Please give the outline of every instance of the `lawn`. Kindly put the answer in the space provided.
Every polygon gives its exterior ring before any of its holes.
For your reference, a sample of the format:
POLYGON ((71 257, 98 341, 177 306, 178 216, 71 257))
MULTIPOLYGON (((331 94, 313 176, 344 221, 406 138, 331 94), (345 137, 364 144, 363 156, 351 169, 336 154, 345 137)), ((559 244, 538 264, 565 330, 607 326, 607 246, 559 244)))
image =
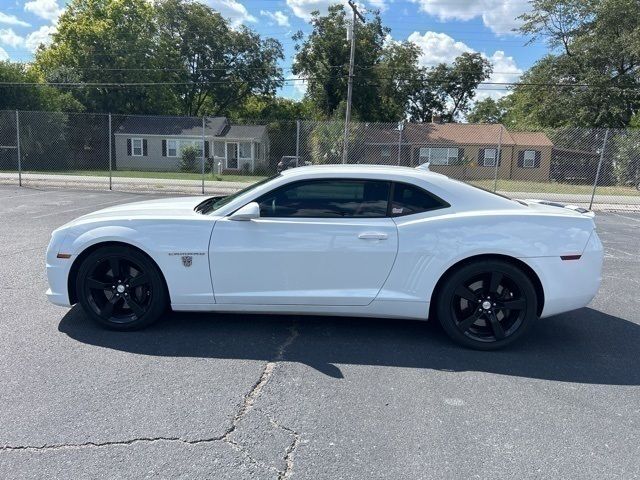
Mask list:
MULTIPOLYGON (((570 194, 591 194, 593 189, 593 185, 576 185, 554 182, 533 182, 523 181, 498 179, 497 191, 508 192, 547 193, 570 194)), ((634 188, 621 186, 598 186, 596 190, 596 195, 611 195, 634 196, 640 196, 640 192, 634 188)), ((469 182, 481 188, 493 191, 494 187, 494 180, 473 180, 469 182)))
MULTIPOLYGON (((199 173, 171 172, 145 171, 123 170, 112 171, 113 177, 164 179, 191 180, 201 180, 203 174, 199 173)), ((226 174, 220 175, 207 173, 204 180, 211 181, 244 182, 249 183, 253 183, 266 178, 266 176, 226 174)), ((67 171, 28 171, 24 173, 59 175, 73 175, 88 176, 109 177, 109 171, 99 170, 69 170, 67 171)))

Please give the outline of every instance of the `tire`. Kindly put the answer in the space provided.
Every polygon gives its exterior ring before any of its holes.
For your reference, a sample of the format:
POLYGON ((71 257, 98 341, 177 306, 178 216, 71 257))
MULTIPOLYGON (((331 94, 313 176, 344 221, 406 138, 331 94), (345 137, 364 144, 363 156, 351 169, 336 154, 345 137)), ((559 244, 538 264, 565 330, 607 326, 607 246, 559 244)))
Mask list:
POLYGON ((136 330, 147 326, 158 320, 167 309, 168 295, 163 278, 157 266, 148 256, 135 249, 122 246, 109 246, 98 249, 87 256, 80 266, 76 280, 76 291, 79 302, 88 316, 101 325, 116 330, 136 330))
POLYGON ((493 261, 480 261, 462 266, 446 278, 437 298, 436 313, 441 325, 450 338, 460 345, 477 350, 496 350, 516 342, 530 330, 537 318, 537 295, 531 280, 522 270, 507 262, 497 260, 493 261))

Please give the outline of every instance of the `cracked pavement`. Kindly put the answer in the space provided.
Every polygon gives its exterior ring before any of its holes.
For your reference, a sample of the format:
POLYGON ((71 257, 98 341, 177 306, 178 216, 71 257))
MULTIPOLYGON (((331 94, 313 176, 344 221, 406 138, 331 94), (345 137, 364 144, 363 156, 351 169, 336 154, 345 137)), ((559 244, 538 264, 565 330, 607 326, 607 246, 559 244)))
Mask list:
POLYGON ((590 308, 540 321, 527 341, 503 352, 473 352, 453 346, 437 328, 424 323, 373 319, 243 315, 171 314, 146 331, 125 333, 106 331, 89 323, 78 307, 70 310, 47 304, 44 254, 51 230, 77 216, 108 205, 150 196, 110 192, 48 191, 0 186, 0 406, 0 478, 136 478, 297 479, 514 477, 631 478, 640 476, 640 342, 640 214, 599 214, 598 223, 607 254, 602 290, 590 308))

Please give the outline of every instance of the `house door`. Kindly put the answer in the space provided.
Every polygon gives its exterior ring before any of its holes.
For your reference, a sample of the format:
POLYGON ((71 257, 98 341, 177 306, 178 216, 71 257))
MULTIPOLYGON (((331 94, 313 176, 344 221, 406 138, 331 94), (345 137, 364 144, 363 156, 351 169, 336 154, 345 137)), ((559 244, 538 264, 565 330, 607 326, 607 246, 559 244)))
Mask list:
POLYGON ((238 143, 227 143, 226 146, 227 151, 226 160, 226 169, 238 169, 238 160, 239 148, 238 143))

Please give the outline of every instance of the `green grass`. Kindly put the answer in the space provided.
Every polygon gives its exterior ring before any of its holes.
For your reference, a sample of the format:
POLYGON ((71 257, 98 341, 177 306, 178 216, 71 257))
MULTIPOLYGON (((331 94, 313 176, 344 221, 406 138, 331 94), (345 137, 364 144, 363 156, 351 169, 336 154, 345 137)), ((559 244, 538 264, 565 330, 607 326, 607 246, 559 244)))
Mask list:
MULTIPOLYGON (((142 178, 145 179, 165 179, 188 180, 201 180, 202 176, 200 173, 170 172, 140 171, 128 170, 118 170, 112 172, 113 177, 142 178)), ((244 182, 249 183, 253 183, 266 178, 265 176, 251 175, 239 175, 233 174, 213 175, 210 173, 205 174, 205 180, 210 181, 244 182)), ((59 175, 68 175, 89 176, 108 177, 110 172, 99 170, 69 170, 67 171, 28 171, 24 173, 59 175)))
MULTIPOLYGON (((536 182, 498 179, 497 190, 504 192, 554 193, 561 194, 591 194, 593 189, 593 185, 576 185, 554 182, 536 182)), ((596 190, 596 195, 605 195, 640 196, 640 192, 634 188, 621 186, 598 186, 596 190)), ((471 180, 469 183, 488 190, 493 191, 494 185, 494 180, 471 180)))

